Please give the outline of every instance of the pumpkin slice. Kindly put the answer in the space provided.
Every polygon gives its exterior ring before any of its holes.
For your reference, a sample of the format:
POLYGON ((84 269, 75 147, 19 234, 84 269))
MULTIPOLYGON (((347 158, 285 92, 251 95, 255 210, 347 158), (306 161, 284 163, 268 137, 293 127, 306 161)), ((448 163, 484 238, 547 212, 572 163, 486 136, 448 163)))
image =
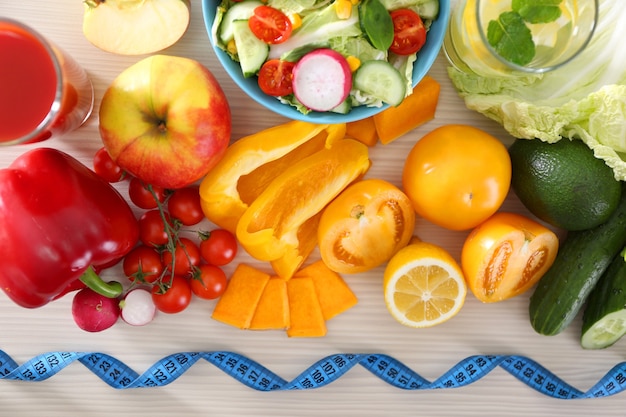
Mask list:
POLYGON ((289 301, 290 325, 286 333, 290 337, 321 337, 326 335, 327 330, 321 307, 316 294, 315 285, 312 279, 308 277, 292 278, 287 283, 287 289, 289 301))
POLYGON ((280 277, 274 276, 268 280, 253 316, 249 328, 253 330, 287 329, 289 326, 290 319, 289 314, 289 305, 286 281, 280 277))
POLYGON ((322 312, 324 319, 328 320, 349 309, 357 304, 358 300, 356 296, 339 274, 331 270, 321 259, 307 266, 296 273, 293 279, 300 278, 311 278, 314 284, 316 293, 322 312))
POLYGON ((346 137, 353 138, 370 147, 375 146, 378 140, 378 135, 373 117, 369 117, 356 121, 346 123, 346 137))
POLYGON ((270 275, 244 263, 238 265, 229 280, 227 288, 218 301, 213 311, 212 318, 223 323, 242 329, 248 329, 265 288, 270 279, 270 275))
POLYGON ((440 84, 433 78, 429 76, 425 76, 413 89, 413 93, 404 99, 401 104, 396 107, 390 107, 376 115, 372 116, 375 124, 378 137, 382 144, 387 144, 423 124, 433 119, 435 116, 440 90, 440 84))

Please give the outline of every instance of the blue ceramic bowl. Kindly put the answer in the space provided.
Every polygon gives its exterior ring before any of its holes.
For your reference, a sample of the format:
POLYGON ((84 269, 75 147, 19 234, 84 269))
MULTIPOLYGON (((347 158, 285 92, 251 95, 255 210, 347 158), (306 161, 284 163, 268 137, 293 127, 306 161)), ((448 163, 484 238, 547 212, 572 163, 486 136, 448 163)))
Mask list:
MULTIPOLYGON (((263 93, 258 86, 256 77, 244 78, 239 64, 231 59, 228 54, 216 46, 212 34, 212 27, 219 1, 213 0, 202 0, 202 7, 205 26, 216 55, 225 70, 238 86, 253 99, 268 109, 289 119, 305 121, 315 123, 343 123, 363 119, 378 113, 389 106, 371 107, 361 106, 354 108, 347 114, 341 114, 329 112, 311 112, 305 115, 301 113, 295 108, 263 93)), ((413 81, 414 86, 427 74, 437 57, 442 45, 450 14, 450 0, 440 0, 439 16, 432 24, 428 34, 426 42, 418 54, 418 58, 414 64, 413 81)))

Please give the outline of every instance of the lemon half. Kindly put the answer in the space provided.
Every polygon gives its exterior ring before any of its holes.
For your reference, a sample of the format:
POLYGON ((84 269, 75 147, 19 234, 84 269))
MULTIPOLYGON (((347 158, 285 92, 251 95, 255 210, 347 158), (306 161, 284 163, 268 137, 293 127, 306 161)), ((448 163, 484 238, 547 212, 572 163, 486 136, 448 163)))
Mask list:
POLYGON ((434 244, 423 242, 417 242, 408 245, 395 254, 387 265, 384 275, 384 297, 387 308, 392 316, 403 325, 416 328, 430 327, 445 322, 457 314, 464 304, 467 292, 467 286, 461 269, 453 257, 444 249, 434 244))

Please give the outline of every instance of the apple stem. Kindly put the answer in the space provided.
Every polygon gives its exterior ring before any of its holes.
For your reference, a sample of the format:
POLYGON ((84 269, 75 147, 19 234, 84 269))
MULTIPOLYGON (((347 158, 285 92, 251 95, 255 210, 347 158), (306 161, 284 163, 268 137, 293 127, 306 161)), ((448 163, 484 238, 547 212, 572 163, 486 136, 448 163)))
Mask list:
POLYGON ((88 7, 93 8, 94 8, 101 4, 105 2, 105 0, 84 0, 84 2, 88 7))

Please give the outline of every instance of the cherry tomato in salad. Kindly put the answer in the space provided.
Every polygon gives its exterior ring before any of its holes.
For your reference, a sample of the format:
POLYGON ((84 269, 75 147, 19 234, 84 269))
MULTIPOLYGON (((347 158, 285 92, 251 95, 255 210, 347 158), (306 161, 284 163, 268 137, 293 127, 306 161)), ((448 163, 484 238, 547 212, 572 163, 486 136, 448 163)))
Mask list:
MULTIPOLYGON (((156 209, 147 211, 140 217, 138 221, 140 233, 140 241, 148 246, 160 246, 168 243, 168 232, 166 229, 165 224, 158 209, 156 209)), ((171 221, 168 214, 164 212, 165 219, 169 222, 171 221)))
POLYGON ((136 177, 132 177, 130 181, 128 191, 130 199, 137 207, 144 209, 153 209, 157 207, 157 200, 162 203, 166 200, 166 190, 163 188, 158 186, 145 184, 143 181, 136 177), (150 192, 149 186, 152 190, 150 192))
POLYGON ((121 181, 125 177, 125 173, 123 169, 113 161, 105 147, 101 147, 96 153, 93 160, 94 172, 99 176, 108 182, 113 183, 121 181))
POLYGON ((162 256, 164 267, 171 271, 172 265, 176 275, 185 275, 191 272, 192 267, 200 265, 201 259, 200 251, 195 242, 188 238, 184 237, 180 237, 174 251, 174 255, 169 251, 164 251, 162 256))
POLYGON ((426 40, 426 30, 422 20, 418 14, 412 10, 408 9, 398 9, 390 13, 393 22, 394 30, 394 37, 391 45, 389 49, 390 51, 399 55, 409 55, 418 52, 423 46, 426 40))
POLYGON ((266 43, 271 44, 276 44, 284 42, 290 37, 292 30, 292 24, 289 18, 281 11, 272 7, 263 5, 255 8, 254 13, 248 20, 249 27, 255 36, 266 43))
POLYGON ((234 234, 227 230, 223 229, 215 229, 210 232, 201 240, 200 245, 201 257, 209 264, 217 266, 222 266, 227 264, 233 260, 237 253, 238 249, 238 243, 234 234))
POLYGON ((293 93, 292 74, 295 63, 277 59, 273 59, 265 62, 259 71, 258 76, 258 80, 259 88, 266 94, 272 96, 285 96, 293 93))
POLYGON ((192 292, 197 296, 203 299, 215 299, 221 296, 225 291, 227 284, 227 278, 225 272, 219 267, 214 265, 204 264, 199 267, 199 272, 190 282, 192 292))
POLYGON ((130 281, 136 281, 140 283, 153 283, 160 277, 164 270, 164 266, 162 262, 160 253, 155 248, 144 245, 138 245, 125 256, 122 263, 124 274, 128 277, 130 281))
POLYGON ((152 299, 157 309, 163 313, 172 314, 181 312, 187 308, 191 301, 192 295, 191 286, 187 279, 181 276, 174 275, 168 285, 164 289, 157 285, 154 285, 152 289, 152 299))
POLYGON ((184 188, 176 189, 169 197, 167 203, 168 207, 168 211, 171 217, 179 221, 184 225, 188 226, 197 224, 205 218, 201 205, 201 201, 198 186, 190 186, 184 188))

